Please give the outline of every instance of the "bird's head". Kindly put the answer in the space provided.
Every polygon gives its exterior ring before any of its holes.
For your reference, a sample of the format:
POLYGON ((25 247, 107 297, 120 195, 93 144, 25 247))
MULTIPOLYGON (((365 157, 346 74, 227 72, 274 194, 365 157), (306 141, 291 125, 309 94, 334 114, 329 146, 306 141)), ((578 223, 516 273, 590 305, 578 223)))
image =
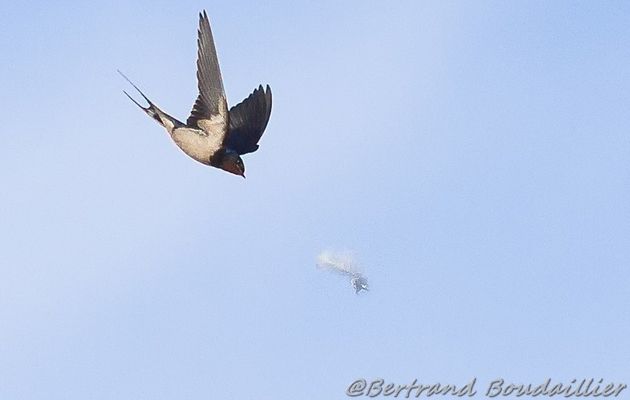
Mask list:
POLYGON ((234 151, 228 150, 225 154, 221 163, 220 168, 228 172, 241 176, 245 178, 244 174, 245 170, 244 164, 239 154, 234 151))

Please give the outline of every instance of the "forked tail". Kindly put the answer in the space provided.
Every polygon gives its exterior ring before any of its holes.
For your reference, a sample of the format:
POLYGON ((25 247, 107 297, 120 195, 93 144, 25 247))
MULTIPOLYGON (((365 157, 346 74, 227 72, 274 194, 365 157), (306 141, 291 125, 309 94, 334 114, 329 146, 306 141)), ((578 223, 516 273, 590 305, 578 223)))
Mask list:
POLYGON ((144 107, 141 105, 125 91, 123 89, 123 93, 134 103, 140 108, 148 115, 159 123, 160 125, 165 126, 165 125, 161 117, 166 115, 154 105, 143 93, 130 79, 119 70, 117 71, 127 82, 133 86, 136 90, 148 103, 148 107, 144 107))

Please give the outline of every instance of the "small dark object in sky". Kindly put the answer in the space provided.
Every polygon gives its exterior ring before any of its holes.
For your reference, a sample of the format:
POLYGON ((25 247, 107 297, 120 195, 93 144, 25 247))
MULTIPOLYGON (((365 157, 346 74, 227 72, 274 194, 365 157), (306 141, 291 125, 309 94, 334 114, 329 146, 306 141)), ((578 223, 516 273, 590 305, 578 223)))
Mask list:
POLYGON ((197 161, 226 171, 244 177, 245 167, 240 156, 257 150, 259 141, 266 127, 270 117, 272 101, 271 88, 267 85, 265 89, 261 85, 250 94, 245 100, 228 110, 227 102, 213 38, 207 14, 204 10, 199 16, 197 72, 199 94, 193 107, 192 111, 185 124, 163 112, 142 93, 122 72, 118 71, 140 94, 148 103, 148 107, 143 107, 126 92, 124 92, 132 101, 167 130, 174 142, 189 156, 197 161))
POLYGON ((354 289, 355 289, 355 293, 357 294, 362 290, 368 291, 369 289, 367 280, 364 276, 357 275, 351 279, 351 283, 354 289))

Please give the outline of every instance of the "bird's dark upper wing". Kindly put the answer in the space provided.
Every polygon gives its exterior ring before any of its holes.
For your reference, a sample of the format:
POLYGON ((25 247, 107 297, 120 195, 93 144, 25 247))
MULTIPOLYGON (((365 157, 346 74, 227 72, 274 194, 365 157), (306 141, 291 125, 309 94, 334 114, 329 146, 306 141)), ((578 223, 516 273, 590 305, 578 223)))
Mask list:
POLYGON ((227 104, 219 65, 212 33, 206 11, 199 14, 198 45, 197 74, 199 94, 193 108, 190 116, 187 121, 187 125, 192 126, 197 126, 204 130, 205 121, 213 121, 213 125, 217 125, 220 120, 224 120, 227 125, 227 104))
POLYGON ((224 144, 227 147, 236 151, 240 154, 244 154, 256 151, 259 147, 257 143, 260 139, 266 127, 270 117, 272 102, 271 88, 267 85, 265 90, 261 85, 256 89, 243 101, 230 109, 229 114, 229 128, 224 144))

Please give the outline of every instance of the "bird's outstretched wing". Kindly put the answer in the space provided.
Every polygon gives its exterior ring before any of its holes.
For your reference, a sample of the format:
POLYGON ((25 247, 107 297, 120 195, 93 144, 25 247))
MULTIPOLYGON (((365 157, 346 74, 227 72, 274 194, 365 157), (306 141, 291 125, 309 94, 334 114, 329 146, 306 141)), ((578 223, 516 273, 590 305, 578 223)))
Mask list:
POLYGON ((230 109, 229 114, 229 126, 228 133, 224 142, 225 146, 241 154, 251 153, 258 149, 258 143, 266 127, 270 117, 272 102, 271 88, 267 85, 265 90, 261 85, 243 101, 230 109))
POLYGON ((223 134, 227 127, 228 116, 227 103, 213 37, 207 15, 205 11, 199 15, 198 43, 197 75, 199 94, 194 105, 190 116, 187 120, 187 125, 192 126, 196 126, 207 132, 217 131, 217 129, 223 129, 223 134))

